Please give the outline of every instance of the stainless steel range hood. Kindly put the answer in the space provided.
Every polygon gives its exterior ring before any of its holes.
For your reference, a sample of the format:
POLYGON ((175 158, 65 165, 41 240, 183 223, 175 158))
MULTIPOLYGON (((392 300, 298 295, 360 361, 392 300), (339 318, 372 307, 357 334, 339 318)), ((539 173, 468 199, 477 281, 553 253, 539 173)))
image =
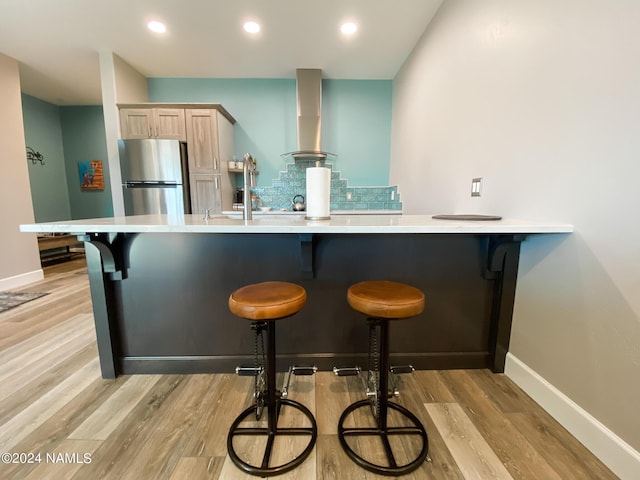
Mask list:
POLYGON ((321 147, 322 107, 322 77, 320 69, 296 69, 297 116, 297 144, 298 150, 284 154, 283 156, 290 155, 297 159, 312 159, 321 160, 329 156, 336 156, 334 154, 323 151, 321 147))

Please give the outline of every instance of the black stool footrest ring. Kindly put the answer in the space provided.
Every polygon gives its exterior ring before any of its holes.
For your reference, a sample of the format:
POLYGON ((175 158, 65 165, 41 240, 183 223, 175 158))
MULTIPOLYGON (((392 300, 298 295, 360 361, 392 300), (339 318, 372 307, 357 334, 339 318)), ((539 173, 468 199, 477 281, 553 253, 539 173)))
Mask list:
POLYGON ((388 408, 393 409, 408 419, 414 426, 386 426, 386 418, 382 423, 380 419, 376 419, 377 427, 351 428, 345 428, 343 424, 348 416, 357 409, 364 408, 370 410, 371 401, 367 399, 356 402, 345 409, 340 418, 338 425, 338 436, 342 447, 346 454, 357 464, 367 470, 378 474, 390 476, 398 476, 410 473, 420 467, 427 457, 428 451, 428 439, 426 431, 419 419, 411 412, 401 405, 391 402, 387 403, 388 408), (366 460, 347 443, 346 437, 358 437, 361 436, 380 436, 389 465, 378 465, 366 460), (398 465, 387 438, 400 435, 414 435, 420 438, 422 442, 422 449, 415 459, 404 465, 398 465), (385 426, 380 427, 381 423, 385 426))
POLYGON ((283 398, 279 398, 276 402, 274 413, 269 408, 268 415, 275 414, 279 418, 281 406, 291 407, 300 411, 309 419, 311 426, 307 427, 277 427, 277 419, 273 422, 276 426, 274 430, 270 430, 269 426, 257 427, 240 427, 241 422, 255 413, 255 404, 243 411, 231 425, 227 439, 227 448, 230 458, 236 466, 248 474, 264 477, 279 475, 287 472, 298 466, 309 456, 315 445, 317 437, 317 425, 314 417, 307 407, 295 401, 283 398), (306 436, 307 434, 310 438, 309 442, 301 454, 284 464, 275 466, 269 466, 273 444, 276 436, 306 436), (233 445, 233 439, 237 436, 267 436, 267 443, 261 465, 257 466, 250 464, 238 456, 233 445))

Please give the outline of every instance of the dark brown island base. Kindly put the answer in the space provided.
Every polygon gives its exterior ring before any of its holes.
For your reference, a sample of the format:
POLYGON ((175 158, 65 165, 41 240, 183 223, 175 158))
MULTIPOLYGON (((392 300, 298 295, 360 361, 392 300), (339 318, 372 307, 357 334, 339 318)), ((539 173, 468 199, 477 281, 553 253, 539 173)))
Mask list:
POLYGON ((508 348, 521 242, 531 234, 570 233, 573 226, 509 220, 486 222, 437 220, 425 215, 336 215, 325 221, 311 221, 295 215, 256 216, 250 221, 225 217, 208 219, 190 215, 171 218, 158 215, 140 216, 22 225, 22 231, 76 233, 85 243, 102 376, 109 379, 121 374, 232 372, 237 365, 254 363, 254 342, 249 323, 232 315, 227 308, 230 292, 246 284, 272 280, 296 282, 307 290, 307 304, 298 315, 278 322, 278 370, 284 370, 290 365, 312 364, 323 370, 345 365, 367 366, 368 334, 363 317, 347 306, 346 289, 357 281, 386 279, 411 284, 426 293, 425 312, 410 320, 394 324, 390 340, 391 364, 412 364, 417 369, 488 368, 501 373, 508 348))

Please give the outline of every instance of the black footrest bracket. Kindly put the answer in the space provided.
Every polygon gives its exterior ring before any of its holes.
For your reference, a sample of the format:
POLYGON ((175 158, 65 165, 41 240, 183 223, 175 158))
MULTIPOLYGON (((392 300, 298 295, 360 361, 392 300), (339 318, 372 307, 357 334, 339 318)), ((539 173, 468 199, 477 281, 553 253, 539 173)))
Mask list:
POLYGON ((337 376, 356 376, 360 374, 362 369, 358 366, 353 366, 351 367, 333 367, 333 373, 337 376))
POLYGON ((412 365, 399 365, 395 366, 390 366, 389 370, 390 370, 391 373, 396 374, 401 374, 412 373, 416 370, 415 369, 412 365))
POLYGON ((288 394, 288 391, 292 375, 311 375, 315 374, 317 370, 317 366, 290 366, 288 371, 285 375, 283 387, 281 391, 281 397, 286 398, 288 394))
POLYGON ((260 374, 262 370, 262 367, 256 367, 252 365, 241 365, 236 367, 235 371, 237 375, 242 376, 256 376, 260 374))

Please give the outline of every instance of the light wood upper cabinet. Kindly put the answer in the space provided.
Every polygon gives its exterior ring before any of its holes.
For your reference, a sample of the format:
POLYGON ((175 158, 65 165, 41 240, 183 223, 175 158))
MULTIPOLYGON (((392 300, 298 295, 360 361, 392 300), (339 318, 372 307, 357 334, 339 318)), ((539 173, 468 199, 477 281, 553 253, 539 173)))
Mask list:
POLYGON ((189 165, 189 170, 191 174, 207 174, 220 173, 220 158, 218 132, 218 120, 216 111, 207 109, 186 109, 186 123, 189 165))
POLYGON ((152 138, 153 109, 121 109, 120 113, 121 138, 125 139, 143 139, 152 138))
POLYGON ((182 141, 187 141, 184 109, 170 108, 120 108, 121 135, 123 139, 144 139, 148 138, 169 139, 174 139, 182 141))
POLYGON ((156 138, 175 139, 182 141, 186 141, 187 139, 185 121, 185 113, 183 109, 156 108, 154 111, 154 118, 156 125, 156 138))

